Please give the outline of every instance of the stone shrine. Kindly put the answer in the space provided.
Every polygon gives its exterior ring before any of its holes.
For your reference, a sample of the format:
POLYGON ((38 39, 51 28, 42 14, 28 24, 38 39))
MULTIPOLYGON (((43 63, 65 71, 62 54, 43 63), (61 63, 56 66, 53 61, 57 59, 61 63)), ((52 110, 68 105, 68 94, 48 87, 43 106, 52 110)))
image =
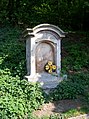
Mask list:
MULTIPOLYGON (((61 68, 61 40, 64 36, 65 38, 65 32, 64 32, 58 27, 53 25, 47 24, 41 24, 33 28, 32 29, 28 28, 23 32, 23 39, 26 40, 26 57, 27 75, 25 77, 31 82, 38 82, 43 86, 41 87, 45 89, 48 88, 55 88, 61 80, 60 74, 61 68), (50 73, 46 72, 44 68, 47 63, 50 61, 56 65, 56 71, 52 73, 50 73)), ((48 65, 47 67, 49 67, 48 65)))

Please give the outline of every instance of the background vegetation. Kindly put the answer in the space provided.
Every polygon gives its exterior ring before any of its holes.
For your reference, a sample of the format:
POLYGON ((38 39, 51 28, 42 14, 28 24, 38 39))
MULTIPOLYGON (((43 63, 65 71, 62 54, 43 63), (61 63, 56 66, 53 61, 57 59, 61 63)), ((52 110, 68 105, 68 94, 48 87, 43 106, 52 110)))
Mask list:
POLYGON ((1 0, 0 3, 0 24, 8 22, 13 24, 14 25, 18 24, 22 26, 28 26, 32 27, 38 24, 43 23, 50 23, 58 26, 64 29, 81 30, 89 30, 89 26, 88 22, 89 16, 89 1, 87 0, 38 0, 40 1, 35 0, 31 1, 27 0, 1 0))

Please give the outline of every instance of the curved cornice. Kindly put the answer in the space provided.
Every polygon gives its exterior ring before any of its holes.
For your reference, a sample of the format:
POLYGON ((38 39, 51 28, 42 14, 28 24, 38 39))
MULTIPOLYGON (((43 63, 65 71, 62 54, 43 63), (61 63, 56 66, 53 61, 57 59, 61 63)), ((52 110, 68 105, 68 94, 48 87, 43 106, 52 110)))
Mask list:
POLYGON ((35 26, 37 27, 31 28, 33 29, 28 28, 22 33, 23 35, 23 37, 25 37, 29 35, 30 36, 36 36, 34 35, 41 31, 48 31, 46 30, 51 31, 55 33, 60 37, 65 37, 65 32, 58 27, 54 25, 48 24, 41 24, 39 25, 35 26))
POLYGON ((65 32, 58 27, 54 25, 48 24, 39 24, 41 25, 37 25, 37 26, 33 28, 33 31, 35 34, 39 32, 39 31, 48 30, 55 32, 58 36, 63 37, 65 37, 65 32))

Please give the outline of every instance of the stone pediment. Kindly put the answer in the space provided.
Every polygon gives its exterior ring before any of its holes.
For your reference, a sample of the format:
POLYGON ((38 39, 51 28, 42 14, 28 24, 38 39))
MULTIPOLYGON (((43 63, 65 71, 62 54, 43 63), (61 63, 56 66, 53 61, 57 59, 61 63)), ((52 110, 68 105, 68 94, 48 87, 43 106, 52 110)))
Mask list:
POLYGON ((54 25, 48 24, 41 24, 39 25, 38 25, 35 27, 31 29, 32 28, 28 28, 24 31, 23 31, 22 35, 23 33, 23 38, 24 38, 30 35, 30 36, 34 36, 35 35, 41 31, 49 31, 53 32, 53 33, 58 35, 60 38, 65 37, 65 32, 58 27, 54 25))

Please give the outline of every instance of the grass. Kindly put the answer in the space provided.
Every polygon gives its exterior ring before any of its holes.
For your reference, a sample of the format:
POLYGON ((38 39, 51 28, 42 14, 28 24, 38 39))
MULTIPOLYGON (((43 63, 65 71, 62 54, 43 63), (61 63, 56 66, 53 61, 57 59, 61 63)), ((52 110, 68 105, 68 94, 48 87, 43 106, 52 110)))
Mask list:
POLYGON ((68 111, 64 113, 65 118, 74 117, 85 114, 89 113, 89 108, 85 107, 83 107, 79 109, 74 109, 68 110, 68 111))

